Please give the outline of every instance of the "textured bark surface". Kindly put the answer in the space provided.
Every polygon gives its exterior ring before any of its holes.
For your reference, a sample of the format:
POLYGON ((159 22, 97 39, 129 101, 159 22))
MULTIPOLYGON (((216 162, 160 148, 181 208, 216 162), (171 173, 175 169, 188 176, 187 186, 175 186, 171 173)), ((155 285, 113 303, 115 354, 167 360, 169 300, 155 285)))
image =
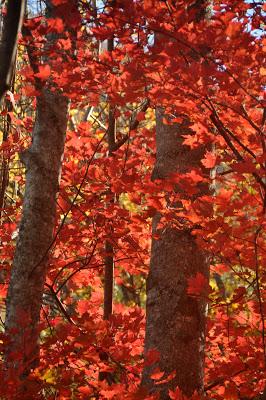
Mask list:
POLYGON ((22 153, 21 158, 26 167, 26 184, 22 216, 11 275, 7 299, 6 332, 10 341, 5 354, 6 360, 7 374, 15 370, 15 375, 23 378, 36 363, 38 359, 38 324, 48 257, 48 250, 52 240, 55 222, 56 206, 56 195, 58 191, 67 122, 68 101, 60 94, 52 94, 48 90, 44 90, 37 100, 37 111, 35 124, 33 132, 33 142, 30 148, 22 153))
MULTIPOLYGON (((160 238, 152 240, 151 259, 150 270, 147 282, 147 315, 145 349, 145 355, 149 349, 157 349, 160 354, 160 361, 144 368, 142 384, 147 387, 150 392, 160 393, 160 399, 169 399, 168 390, 177 386, 188 396, 192 395, 195 390, 202 392, 203 387, 205 325, 205 316, 206 302, 188 296, 187 291, 188 279, 194 276, 199 272, 208 278, 209 270, 206 257, 197 245, 195 239, 187 229, 180 230, 167 226, 162 230, 157 228, 160 217, 157 213, 153 220, 153 234, 159 234, 160 238), (170 382, 160 385, 155 385, 153 380, 149 377, 152 371, 157 367, 169 374, 176 370, 176 377, 170 382)), ((156 141, 157 145, 156 162, 153 174, 153 179, 163 179, 173 172, 185 172, 198 165, 205 149, 201 148, 193 151, 182 145, 182 135, 187 128, 178 124, 168 125, 163 124, 163 111, 159 108, 156 113, 156 141)))

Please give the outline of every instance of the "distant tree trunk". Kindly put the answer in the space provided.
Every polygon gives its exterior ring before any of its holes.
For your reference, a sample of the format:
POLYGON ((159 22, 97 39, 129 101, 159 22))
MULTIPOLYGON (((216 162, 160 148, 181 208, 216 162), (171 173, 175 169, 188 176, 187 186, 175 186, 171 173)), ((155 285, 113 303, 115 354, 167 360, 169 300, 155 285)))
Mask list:
MULTIPOLYGON (((14 376, 18 381, 18 391, 20 398, 27 388, 26 379, 31 369, 38 365, 39 351, 38 341, 39 335, 39 329, 38 325, 48 258, 49 248, 51 244, 55 225, 56 207, 56 195, 59 189, 60 176, 68 114, 68 100, 59 92, 43 88, 37 99, 36 118, 33 133, 33 141, 31 147, 21 154, 21 159, 26 167, 26 184, 21 221, 9 286, 6 306, 7 308, 5 326, 9 341, 5 351, 6 377, 14 376)), ((53 17, 53 7, 50 6, 49 17, 53 17)), ((55 37, 49 36, 47 41, 54 41, 55 37)))
MULTIPOLYGON (((145 349, 145 356, 150 349, 156 349, 160 354, 160 360, 152 365, 147 365, 144 369, 142 384, 148 388, 150 392, 160 393, 160 400, 169 399, 168 390, 179 386, 185 395, 191 396, 195 390, 202 393, 203 389, 205 322, 206 301, 188 296, 187 291, 188 279, 201 272, 208 279, 209 271, 206 256, 198 247, 195 238, 188 229, 177 229, 168 224, 163 230, 157 228, 161 217, 158 213, 153 219, 153 234, 159 235, 159 239, 152 238, 150 271, 147 282, 147 315, 145 349), (159 367, 161 371, 168 373, 176 371, 176 377, 169 382, 161 385, 155 385, 154 380, 150 379, 150 375, 155 367, 159 367)), ((163 120, 163 109, 156 109, 156 162, 153 174, 153 179, 164 179, 174 172, 184 173, 194 167, 198 167, 204 151, 202 147, 192 151, 182 145, 182 135, 187 128, 183 124, 164 125, 163 120)))
MULTIPOLYGON (((104 262, 105 265, 104 270, 104 319, 107 320, 111 317, 113 310, 113 297, 114 275, 114 249, 111 241, 107 239, 105 242, 105 250, 106 254, 104 262)), ((112 156, 112 152, 114 151, 116 143, 116 120, 114 110, 114 106, 110 105, 108 120, 108 128, 107 133, 108 149, 109 155, 112 156)), ((107 40, 107 50, 111 53, 114 49, 114 41, 113 37, 107 40)), ((110 203, 114 203, 115 199, 113 195, 110 190, 110 203)))

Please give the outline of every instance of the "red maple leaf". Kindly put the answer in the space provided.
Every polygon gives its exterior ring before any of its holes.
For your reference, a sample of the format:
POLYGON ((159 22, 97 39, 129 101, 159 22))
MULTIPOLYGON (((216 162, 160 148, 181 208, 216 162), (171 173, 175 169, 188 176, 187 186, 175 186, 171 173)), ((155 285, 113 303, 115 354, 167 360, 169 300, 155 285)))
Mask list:
POLYGON ((36 77, 42 80, 47 80, 47 79, 51 74, 51 69, 49 65, 47 64, 43 65, 39 65, 39 72, 35 74, 35 78, 36 77))
POLYGON ((207 278, 201 273, 197 272, 198 273, 194 276, 188 279, 188 284, 187 293, 190 295, 196 295, 196 296, 200 295, 204 295, 208 294, 210 288, 209 285, 207 278))

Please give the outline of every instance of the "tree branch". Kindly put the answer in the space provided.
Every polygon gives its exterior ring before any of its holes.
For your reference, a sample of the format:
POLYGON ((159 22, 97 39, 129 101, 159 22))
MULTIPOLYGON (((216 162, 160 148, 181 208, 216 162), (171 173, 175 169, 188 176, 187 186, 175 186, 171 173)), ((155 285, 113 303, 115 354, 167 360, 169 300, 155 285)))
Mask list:
POLYGON ((6 13, 3 18, 3 28, 1 40, 0 45, 0 101, 1 101, 6 91, 10 88, 12 80, 13 70, 15 62, 16 55, 18 34, 21 27, 25 10, 25 0, 9 0, 7 5, 7 9, 6 13))

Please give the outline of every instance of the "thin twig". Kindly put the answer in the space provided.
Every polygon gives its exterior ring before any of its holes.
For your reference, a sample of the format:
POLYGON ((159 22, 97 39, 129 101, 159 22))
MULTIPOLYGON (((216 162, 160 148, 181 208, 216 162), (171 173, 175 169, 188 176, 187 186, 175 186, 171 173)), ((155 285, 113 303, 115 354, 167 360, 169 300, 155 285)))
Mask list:
POLYGON ((261 225, 256 231, 254 241, 255 264, 256 281, 257 291, 257 295, 259 304, 260 316, 261 316, 262 330, 261 332, 263 349, 264 359, 264 366, 266 370, 266 357, 265 336, 265 318, 263 308, 263 303, 261 294, 260 281, 259 268, 258 249, 257 242, 259 235, 262 229, 261 225))

